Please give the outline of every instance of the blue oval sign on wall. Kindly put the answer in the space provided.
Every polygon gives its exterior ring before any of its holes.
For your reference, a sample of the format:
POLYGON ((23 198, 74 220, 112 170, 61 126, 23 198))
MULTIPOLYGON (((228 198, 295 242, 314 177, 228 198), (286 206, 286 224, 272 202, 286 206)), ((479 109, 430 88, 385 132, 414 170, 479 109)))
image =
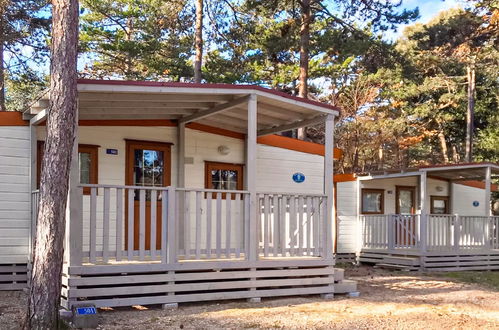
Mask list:
POLYGON ((298 173, 294 173, 292 177, 293 181, 297 183, 301 183, 305 181, 305 175, 303 173, 297 172, 298 173))
POLYGON ((477 207, 481 204, 477 201, 473 201, 473 206, 475 207, 477 207))

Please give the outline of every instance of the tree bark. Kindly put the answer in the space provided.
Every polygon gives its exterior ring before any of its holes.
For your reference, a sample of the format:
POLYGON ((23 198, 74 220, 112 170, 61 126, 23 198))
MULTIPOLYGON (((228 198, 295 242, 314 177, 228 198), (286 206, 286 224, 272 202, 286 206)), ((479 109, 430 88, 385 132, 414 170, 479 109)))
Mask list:
POLYGON ((301 16, 300 39, 300 65, 299 88, 299 96, 306 98, 308 94, 308 85, 309 63, 309 56, 310 34, 311 12, 310 4, 310 0, 301 0, 301 16))
POLYGON ((3 17, 3 11, 4 10, 0 11, 1 16, 0 17, 0 111, 4 111, 7 110, 5 106, 5 77, 4 56, 4 31, 3 26, 4 22, 3 17))
POLYGON ((467 126, 466 133, 466 147, 465 156, 466 162, 473 162, 473 143, 474 121, 474 115, 475 93, 475 69, 469 65, 467 67, 467 75, 468 89, 467 87, 468 101, 466 121, 467 126))
POLYGON ((441 151, 444 162, 445 163, 449 163, 448 151, 447 144, 444 133, 441 130, 438 134, 439 141, 441 146, 441 151))
POLYGON ((203 0, 196 0, 196 12, 195 35, 195 50, 196 52, 194 66, 194 79, 195 83, 201 83, 202 79, 202 67, 203 45, 203 0))
POLYGON ((50 98, 46 127, 47 133, 41 177, 39 209, 38 213, 36 233, 27 316, 25 326, 30 329, 56 329, 58 325, 58 312, 60 304, 61 278, 63 259, 63 244, 65 233, 65 211, 68 192, 69 173, 75 136, 75 128, 78 120, 77 111, 77 53, 78 31, 78 0, 52 0, 53 23, 52 28, 50 98))
MULTIPOLYGON (((308 98, 308 86, 309 64, 309 56, 310 34, 311 12, 310 4, 310 0, 303 0, 300 2, 301 6, 301 16, 300 39, 300 64, 299 87, 299 97, 308 98)), ((305 140, 306 136, 306 127, 297 129, 297 135, 298 139, 305 140)))

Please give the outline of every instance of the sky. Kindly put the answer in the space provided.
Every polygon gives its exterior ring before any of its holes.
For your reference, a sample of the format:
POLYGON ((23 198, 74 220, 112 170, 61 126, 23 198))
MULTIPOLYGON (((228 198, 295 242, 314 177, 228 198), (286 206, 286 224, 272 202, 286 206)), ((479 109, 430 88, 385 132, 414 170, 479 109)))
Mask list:
MULTIPOLYGON (((422 23, 426 23, 434 16, 439 12, 445 10, 463 5, 467 1, 461 0, 403 0, 401 8, 410 9, 417 7, 419 8, 420 18, 416 22, 422 23)), ((396 32, 390 31, 385 33, 384 38, 388 40, 394 40, 401 35, 406 25, 400 25, 396 32)), ((415 24, 413 22, 408 25, 415 24)))

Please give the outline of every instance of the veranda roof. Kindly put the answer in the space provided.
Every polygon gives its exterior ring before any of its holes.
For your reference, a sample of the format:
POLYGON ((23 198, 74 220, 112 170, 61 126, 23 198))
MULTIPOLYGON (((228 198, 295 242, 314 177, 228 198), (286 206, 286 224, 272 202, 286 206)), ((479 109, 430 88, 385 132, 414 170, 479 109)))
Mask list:
MULTIPOLYGON (((250 85, 175 83, 143 81, 94 80, 82 79, 78 81, 79 103, 79 120, 131 120, 162 119, 175 120, 181 123, 195 122, 211 126, 243 133, 247 132, 247 106, 249 95, 254 94, 257 98, 257 127, 259 136, 280 132, 300 127, 313 125, 324 121, 326 115, 339 116, 339 108, 322 103, 290 95, 258 86, 250 85)), ((27 111, 27 115, 40 115, 48 106, 49 92, 44 97, 36 103, 27 111)))

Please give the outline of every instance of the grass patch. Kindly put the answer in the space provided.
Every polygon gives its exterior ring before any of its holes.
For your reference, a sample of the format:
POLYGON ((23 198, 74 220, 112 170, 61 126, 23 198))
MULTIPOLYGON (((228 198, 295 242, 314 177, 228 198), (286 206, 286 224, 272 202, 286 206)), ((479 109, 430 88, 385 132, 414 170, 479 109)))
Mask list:
MULTIPOLYGON (((495 271, 467 271, 465 272, 452 272, 438 273, 438 276, 451 278, 462 282, 469 283, 473 283, 483 285, 494 289, 499 291, 499 272, 495 271)), ((437 275, 434 273, 430 275, 437 275)))

